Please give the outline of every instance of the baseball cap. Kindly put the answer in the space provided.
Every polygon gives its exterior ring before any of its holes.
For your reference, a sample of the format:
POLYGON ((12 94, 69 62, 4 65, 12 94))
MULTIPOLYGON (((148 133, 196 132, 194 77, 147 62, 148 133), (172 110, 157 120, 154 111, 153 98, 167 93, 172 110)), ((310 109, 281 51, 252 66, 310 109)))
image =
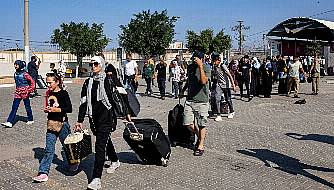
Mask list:
POLYGON ((197 57, 201 59, 205 58, 204 57, 204 53, 200 51, 195 51, 192 56, 192 58, 197 57))

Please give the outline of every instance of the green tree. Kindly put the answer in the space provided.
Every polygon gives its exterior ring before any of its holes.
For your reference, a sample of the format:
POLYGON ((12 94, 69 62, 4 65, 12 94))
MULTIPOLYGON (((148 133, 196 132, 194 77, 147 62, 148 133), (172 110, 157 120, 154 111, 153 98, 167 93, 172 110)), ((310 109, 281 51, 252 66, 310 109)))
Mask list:
POLYGON ((314 41, 310 42, 310 43, 306 45, 305 49, 305 53, 312 56, 320 55, 321 51, 321 43, 316 41, 314 41))
MULTIPOLYGON (((55 44, 59 44, 60 48, 64 51, 67 51, 77 56, 77 63, 79 66, 79 71, 81 71, 82 65, 82 61, 83 57, 96 54, 97 52, 101 52, 107 45, 109 41, 103 33, 103 24, 99 24, 93 23, 91 28, 88 23, 77 23, 71 22, 68 24, 63 23, 60 25, 60 29, 55 29, 51 38, 51 43, 55 44)), ((81 72, 78 73, 81 75, 81 72)))
POLYGON ((221 53, 223 50, 227 50, 231 48, 231 39, 229 35, 225 35, 224 31, 223 29, 215 35, 214 36, 214 31, 211 29, 207 29, 202 31, 201 30, 200 34, 196 34, 194 31, 188 30, 187 33, 186 40, 187 38, 188 49, 191 51, 198 50, 203 52, 207 54, 212 53, 213 51, 221 53))
POLYGON ((135 14, 128 25, 120 25, 122 32, 119 36, 119 42, 120 46, 124 48, 126 52, 136 53, 145 57, 146 58, 152 55, 161 55, 165 54, 165 48, 167 48, 171 42, 174 36, 174 24, 177 20, 179 18, 174 16, 168 17, 166 9, 159 14, 156 10, 152 15, 149 10, 147 11, 142 11, 141 13, 135 14))

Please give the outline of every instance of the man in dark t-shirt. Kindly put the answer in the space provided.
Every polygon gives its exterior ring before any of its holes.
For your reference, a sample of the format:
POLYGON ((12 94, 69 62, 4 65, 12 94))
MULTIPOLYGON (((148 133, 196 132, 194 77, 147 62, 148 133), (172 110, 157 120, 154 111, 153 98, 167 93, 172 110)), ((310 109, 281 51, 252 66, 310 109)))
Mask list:
MULTIPOLYGON (((196 143, 194 152, 194 156, 202 156, 204 152, 204 141, 206 136, 208 123, 207 116, 208 118, 209 100, 209 89, 208 80, 211 76, 211 71, 209 67, 203 63, 204 61, 204 53, 197 51, 195 51, 192 57, 194 62, 188 66, 187 71, 188 69, 187 75, 188 73, 187 85, 188 91, 184 108, 184 113, 183 124, 196 134, 198 138, 196 143), (197 127, 194 125, 197 124, 197 127)), ((184 88, 182 91, 186 90, 184 88)))
POLYGON ((160 60, 159 64, 156 65, 155 70, 157 73, 157 77, 158 87, 160 92, 161 98, 163 101, 165 98, 166 80, 166 71, 167 65, 164 61, 163 58, 160 58, 160 60))

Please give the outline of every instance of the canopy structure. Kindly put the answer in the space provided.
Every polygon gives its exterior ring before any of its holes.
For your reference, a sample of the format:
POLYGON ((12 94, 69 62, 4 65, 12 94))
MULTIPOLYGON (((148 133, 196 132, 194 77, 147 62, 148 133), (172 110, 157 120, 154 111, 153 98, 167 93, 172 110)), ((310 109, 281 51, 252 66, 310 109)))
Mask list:
POLYGON ((272 36, 273 37, 281 37, 302 39, 309 40, 319 40, 323 41, 332 42, 334 41, 334 22, 303 17, 298 17, 300 18, 291 18, 284 21, 274 27, 267 35, 268 37, 272 36))

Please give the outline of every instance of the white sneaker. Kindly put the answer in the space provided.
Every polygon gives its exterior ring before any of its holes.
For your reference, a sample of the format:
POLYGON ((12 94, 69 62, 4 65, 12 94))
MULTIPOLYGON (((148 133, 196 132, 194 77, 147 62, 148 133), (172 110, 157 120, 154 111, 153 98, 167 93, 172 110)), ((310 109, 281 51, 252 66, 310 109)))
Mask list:
POLYGON ((220 115, 216 117, 215 120, 216 121, 222 121, 222 117, 220 115))
POLYGON ((228 114, 228 118, 231 119, 234 117, 235 112, 230 113, 228 114))
POLYGON ((106 171, 109 175, 110 174, 114 173, 116 169, 120 166, 120 162, 118 161, 116 162, 112 162, 112 163, 109 168, 108 167, 106 171))
POLYGON ((35 122, 33 121, 27 121, 26 125, 27 123, 27 125, 31 125, 35 122))
POLYGON ((12 128, 13 127, 12 123, 8 122, 4 122, 6 123, 2 123, 0 124, 8 128, 12 128))
POLYGON ((101 183, 101 179, 99 178, 95 178, 90 182, 92 183, 89 183, 87 187, 88 189, 97 190, 102 188, 101 183))

